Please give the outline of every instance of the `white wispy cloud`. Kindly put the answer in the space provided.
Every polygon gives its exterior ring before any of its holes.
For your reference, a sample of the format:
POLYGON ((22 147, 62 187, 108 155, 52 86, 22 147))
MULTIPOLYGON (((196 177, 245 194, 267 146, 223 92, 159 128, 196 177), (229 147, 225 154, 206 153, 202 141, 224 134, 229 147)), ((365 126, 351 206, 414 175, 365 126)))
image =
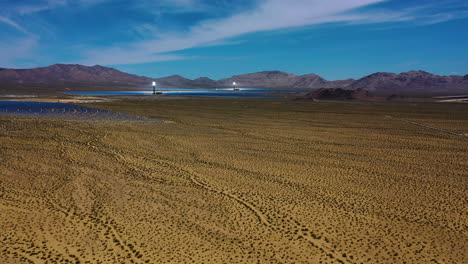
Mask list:
POLYGON ((11 19, 7 17, 0 16, 0 22, 2 22, 22 32, 26 34, 30 34, 30 32, 23 27, 17 23, 15 22, 11 19))
POLYGON ((228 39, 250 33, 299 27, 324 23, 341 22, 349 24, 362 24, 392 22, 412 22, 416 25, 434 24, 468 16, 467 11, 456 9, 467 5, 463 1, 449 0, 417 6, 411 6, 397 10, 387 10, 383 8, 375 8, 371 10, 358 10, 360 8, 384 2, 386 0, 350 0, 346 1, 338 0, 262 0, 256 8, 239 13, 223 19, 217 19, 204 21, 191 27, 184 33, 162 33, 157 30, 153 31, 153 38, 124 45, 120 45, 104 49, 90 49, 83 53, 85 58, 81 63, 92 64, 127 64, 143 62, 150 62, 152 57, 157 58, 157 54, 179 51, 195 47, 208 46, 227 42, 228 39), (440 10, 438 13, 433 10, 440 10))
POLYGON ((9 10, 12 15, 18 14, 21 15, 25 15, 43 11, 53 9, 67 4, 67 0, 48 0, 44 1, 38 0, 40 1, 36 1, 36 3, 32 4, 21 4, 21 1, 16 4, 12 6, 11 10, 9 10))
POLYGON ((186 33, 173 33, 159 34, 152 39, 132 43, 124 47, 119 46, 103 49, 88 50, 84 54, 85 58, 81 63, 90 64, 124 64, 144 62, 149 62, 151 57, 158 54, 182 50, 209 44, 248 33, 289 28, 329 22, 350 21, 357 18, 355 16, 342 14, 353 9, 380 2, 383 0, 350 0, 346 1, 332 0, 325 1, 321 0, 266 0, 259 3, 257 8, 240 13, 224 19, 208 20, 191 27, 186 33))
POLYGON ((24 4, 19 1, 15 3, 10 6, 0 6, 0 21, 9 25, 26 34, 31 34, 31 32, 25 28, 27 27, 21 25, 13 20, 12 17, 25 17, 25 16, 44 11, 58 8, 67 6, 69 4, 73 3, 77 3, 83 5, 92 5, 104 2, 110 0, 39 0, 32 4, 24 4))

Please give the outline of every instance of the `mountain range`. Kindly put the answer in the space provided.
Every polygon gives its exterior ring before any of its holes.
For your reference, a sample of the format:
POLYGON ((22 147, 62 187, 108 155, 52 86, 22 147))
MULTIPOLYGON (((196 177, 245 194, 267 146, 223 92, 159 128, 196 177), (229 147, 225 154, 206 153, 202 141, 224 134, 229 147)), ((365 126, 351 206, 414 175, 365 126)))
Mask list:
POLYGON ((233 76, 229 78, 218 80, 203 77, 193 80, 176 75, 160 78, 152 78, 125 73, 112 68, 97 65, 90 67, 81 65, 61 64, 55 64, 50 66, 30 69, 10 69, 0 68, 0 91, 5 90, 11 91, 25 89, 33 92, 35 87, 39 89, 46 87, 50 90, 87 90, 91 89, 110 90, 139 89, 144 87, 149 88, 152 81, 156 81, 159 87, 177 87, 194 88, 201 87, 206 88, 231 87, 233 82, 237 83, 239 87, 283 89, 313 90, 323 88, 341 88, 354 90, 363 89, 376 94, 452 94, 468 92, 468 75, 462 76, 455 75, 447 76, 441 76, 422 71, 411 71, 398 74, 382 72, 375 73, 356 80, 352 79, 329 81, 315 74, 297 75, 279 71, 266 71, 233 76))

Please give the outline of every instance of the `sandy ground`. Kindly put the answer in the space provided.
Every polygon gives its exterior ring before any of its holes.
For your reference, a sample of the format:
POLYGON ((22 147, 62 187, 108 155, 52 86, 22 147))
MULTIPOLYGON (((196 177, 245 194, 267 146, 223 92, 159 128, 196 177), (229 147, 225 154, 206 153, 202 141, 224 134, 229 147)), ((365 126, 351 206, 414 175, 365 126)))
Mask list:
POLYGON ((0 117, 0 263, 357 263, 467 263, 468 185, 468 139, 384 117, 392 116, 459 133, 468 132, 467 107, 463 104, 421 104, 304 102, 264 99, 118 101, 91 105, 105 109, 152 117, 160 117, 169 122, 132 125, 121 123, 107 124, 57 120, 0 117))

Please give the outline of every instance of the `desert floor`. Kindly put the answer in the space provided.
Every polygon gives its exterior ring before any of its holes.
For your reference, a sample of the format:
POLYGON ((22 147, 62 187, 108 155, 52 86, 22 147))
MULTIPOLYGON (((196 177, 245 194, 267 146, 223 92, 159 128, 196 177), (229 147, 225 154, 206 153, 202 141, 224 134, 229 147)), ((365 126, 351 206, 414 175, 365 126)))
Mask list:
POLYGON ((279 99, 191 99, 187 100, 126 100, 88 105, 109 110, 160 118, 165 122, 136 124, 123 122, 105 123, 0 116, 0 263, 322 263, 468 263, 468 138, 447 133, 395 119, 402 118, 430 126, 460 133, 468 133, 468 109, 466 104, 322 102, 297 102, 279 99))

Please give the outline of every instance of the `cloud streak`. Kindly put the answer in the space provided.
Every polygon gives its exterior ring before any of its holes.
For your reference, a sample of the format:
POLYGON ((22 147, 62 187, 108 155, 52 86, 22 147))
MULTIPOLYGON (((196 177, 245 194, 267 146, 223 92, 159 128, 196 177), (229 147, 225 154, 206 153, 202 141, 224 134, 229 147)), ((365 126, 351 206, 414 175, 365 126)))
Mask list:
POLYGON ((184 33, 154 33, 153 38, 104 49, 91 49, 83 53, 84 58, 82 63, 89 64, 130 64, 144 62, 150 62, 152 58, 158 59, 158 54, 179 51, 196 47, 215 45, 235 37, 257 32, 278 30, 327 23, 339 22, 349 24, 362 24, 392 22, 412 22, 416 25, 425 25, 439 23, 468 16, 468 12, 456 8, 465 7, 466 3, 455 0, 450 0, 413 7, 408 7, 393 11, 387 10, 381 7, 370 10, 362 10, 362 8, 385 2, 385 0, 330 0, 326 1, 320 0, 262 0, 255 8, 221 19, 206 20, 191 27, 184 33))
POLYGON ((350 0, 346 1, 336 0, 292 0, 288 1, 278 0, 267 0, 261 2, 257 8, 223 19, 205 21, 190 28, 187 33, 161 34, 150 40, 131 43, 125 47, 117 46, 103 50, 99 49, 91 50, 84 53, 85 58, 81 63, 88 64, 126 64, 148 62, 156 54, 178 51, 201 46, 250 33, 304 26, 323 23, 351 21, 359 17, 352 15, 344 15, 344 13, 360 7, 381 2, 383 0, 350 0))
POLYGON ((22 32, 26 34, 30 34, 31 33, 17 23, 12 20, 11 19, 6 17, 0 16, 0 22, 2 22, 22 32))

